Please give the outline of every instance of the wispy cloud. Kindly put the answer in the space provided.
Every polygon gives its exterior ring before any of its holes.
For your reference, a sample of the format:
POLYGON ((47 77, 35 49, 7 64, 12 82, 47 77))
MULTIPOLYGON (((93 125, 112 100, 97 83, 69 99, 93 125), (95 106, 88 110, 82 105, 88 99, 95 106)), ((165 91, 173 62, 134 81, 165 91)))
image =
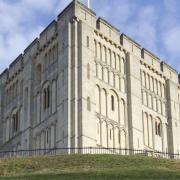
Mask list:
POLYGON ((55 1, 47 0, 27 0, 11 1, 1 0, 0 3, 0 15, 1 19, 0 28, 0 71, 1 71, 6 67, 7 67, 10 62, 17 57, 34 38, 38 36, 38 34, 42 31, 44 27, 47 22, 43 20, 41 16, 44 16, 46 20, 47 18, 50 14, 45 15, 47 14, 45 13, 51 13, 55 7, 56 3, 55 1))

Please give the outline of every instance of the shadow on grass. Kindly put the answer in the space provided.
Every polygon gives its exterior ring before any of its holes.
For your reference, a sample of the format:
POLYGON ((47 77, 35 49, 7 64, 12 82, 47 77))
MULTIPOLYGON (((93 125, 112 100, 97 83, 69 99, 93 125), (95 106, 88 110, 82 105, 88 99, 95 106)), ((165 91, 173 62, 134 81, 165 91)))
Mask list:
POLYGON ((107 169, 107 170, 101 171, 97 171, 77 172, 70 172, 66 173, 66 172, 58 174, 37 174, 39 175, 30 174, 25 176, 11 177, 0 177, 0 179, 6 180, 62 180, 77 180, 82 180, 86 179, 90 180, 94 179, 103 180, 115 179, 130 180, 146 180, 150 179, 163 180, 179 180, 180 178, 180 172, 178 171, 169 171, 165 169, 145 169, 141 170, 137 169, 120 169, 114 170, 116 169, 111 170, 107 169))

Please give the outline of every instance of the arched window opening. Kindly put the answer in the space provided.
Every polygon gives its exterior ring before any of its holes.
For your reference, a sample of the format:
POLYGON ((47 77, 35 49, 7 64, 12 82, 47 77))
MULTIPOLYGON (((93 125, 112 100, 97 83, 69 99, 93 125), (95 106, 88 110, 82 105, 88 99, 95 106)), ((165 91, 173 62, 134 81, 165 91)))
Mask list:
POLYGON ((111 108, 113 112, 115 110, 114 103, 114 97, 115 96, 111 95, 111 108))
POLYGON ((14 133, 18 132, 19 128, 19 115, 17 110, 16 113, 15 112, 12 116, 12 132, 14 133))
POLYGON ((160 121, 156 121, 155 124, 155 131, 156 135, 160 136, 160 138, 162 133, 161 122, 160 121))
POLYGON ((48 85, 43 91, 43 104, 44 110, 49 108, 50 106, 50 88, 48 85))

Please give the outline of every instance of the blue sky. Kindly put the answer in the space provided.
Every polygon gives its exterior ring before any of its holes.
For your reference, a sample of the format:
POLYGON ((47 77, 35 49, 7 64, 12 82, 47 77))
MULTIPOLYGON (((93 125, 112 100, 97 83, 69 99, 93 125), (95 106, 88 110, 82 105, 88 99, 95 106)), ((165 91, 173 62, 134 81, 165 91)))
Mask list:
MULTIPOLYGON (((104 18, 112 24, 119 28, 120 31, 131 37, 137 42, 155 54, 163 60, 175 68, 180 73, 180 12, 178 9, 180 6, 180 0, 107 0, 91 0, 91 8, 100 16, 104 18)), ((71 0, 0 0, 0 72, 2 72, 26 47, 31 41, 37 37, 42 30, 48 25, 71 0)), ((86 4, 88 0, 82 0, 80 1, 86 4)))

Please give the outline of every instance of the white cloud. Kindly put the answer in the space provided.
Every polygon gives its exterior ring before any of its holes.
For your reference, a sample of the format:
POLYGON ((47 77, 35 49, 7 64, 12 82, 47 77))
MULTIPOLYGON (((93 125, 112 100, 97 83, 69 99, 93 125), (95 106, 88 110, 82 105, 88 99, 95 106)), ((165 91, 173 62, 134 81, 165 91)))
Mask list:
POLYGON ((40 14, 41 16, 45 14, 51 16, 55 15, 52 13, 54 8, 55 10, 56 3, 59 1, 55 0, 21 0, 12 2, 3 0, 1 0, 0 3, 0 15, 1 19, 0 28, 0 72, 2 72, 13 60, 14 59, 19 55, 34 38, 36 38, 43 29, 45 25, 41 22, 37 22, 37 18, 40 14))
POLYGON ((25 7, 30 8, 34 11, 37 10, 43 12, 48 12, 53 10, 55 6, 57 1, 55 0, 21 0, 22 6, 27 6, 25 7))
POLYGON ((156 15, 155 8, 152 6, 144 6, 140 8, 132 22, 131 21, 127 22, 126 28, 126 32, 132 36, 135 40, 136 41, 146 48, 154 52, 158 51, 157 50, 157 38, 156 21, 156 15))
POLYGON ((173 54, 176 53, 174 54, 178 53, 180 57, 180 26, 176 27, 174 27, 166 32, 164 35, 164 41, 165 47, 168 52, 173 54))

